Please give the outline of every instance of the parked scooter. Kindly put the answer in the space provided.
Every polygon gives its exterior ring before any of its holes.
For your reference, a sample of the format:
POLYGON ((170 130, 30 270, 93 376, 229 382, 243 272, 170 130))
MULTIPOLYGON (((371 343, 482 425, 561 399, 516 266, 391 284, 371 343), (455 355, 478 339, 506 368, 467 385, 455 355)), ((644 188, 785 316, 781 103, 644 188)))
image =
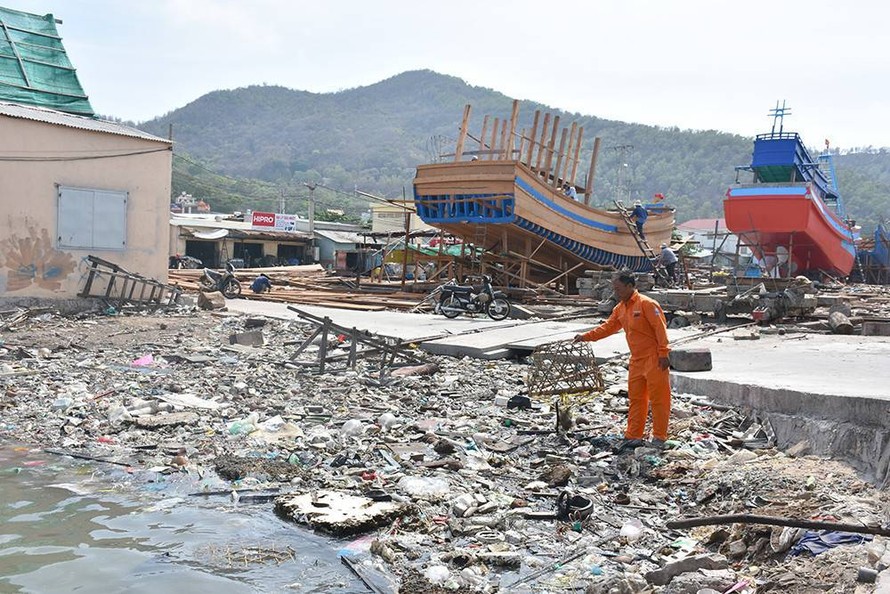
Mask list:
POLYGON ((219 291, 227 298, 237 298, 241 293, 241 285, 234 275, 234 267, 231 262, 227 262, 225 268, 225 272, 218 272, 208 268, 204 268, 204 273, 200 281, 203 288, 208 291, 219 291))
POLYGON ((503 292, 494 290, 491 284, 492 278, 485 274, 482 278, 482 287, 478 290, 472 286, 458 285, 454 279, 440 286, 437 290, 441 293, 436 308, 436 313, 441 313, 448 318, 455 318, 462 313, 478 313, 485 312, 491 319, 499 321, 508 317, 511 311, 511 305, 503 292))

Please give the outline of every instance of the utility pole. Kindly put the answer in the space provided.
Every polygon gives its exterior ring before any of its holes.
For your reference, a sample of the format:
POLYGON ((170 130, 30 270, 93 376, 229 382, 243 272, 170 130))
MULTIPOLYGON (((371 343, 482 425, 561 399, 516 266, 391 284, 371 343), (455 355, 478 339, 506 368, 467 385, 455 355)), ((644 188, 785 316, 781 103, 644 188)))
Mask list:
POLYGON ((308 204, 308 232, 310 236, 310 250, 312 250, 311 257, 315 260, 314 250, 315 246, 314 230, 315 222, 315 205, 314 192, 318 184, 305 182, 303 185, 308 188, 310 192, 308 204))
POLYGON ((280 191, 279 204, 278 213, 285 214, 286 212, 286 199, 285 188, 281 186, 280 191))

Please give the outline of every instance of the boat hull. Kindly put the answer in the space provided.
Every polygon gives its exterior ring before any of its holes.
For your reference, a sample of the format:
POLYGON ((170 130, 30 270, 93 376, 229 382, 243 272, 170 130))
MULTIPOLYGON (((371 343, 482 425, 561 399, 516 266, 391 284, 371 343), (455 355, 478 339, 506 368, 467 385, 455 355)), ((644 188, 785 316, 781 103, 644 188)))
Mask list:
POLYGON ((817 190, 812 183, 792 184, 749 184, 730 187, 723 203, 727 228, 742 239, 761 260, 788 250, 792 266, 784 270, 785 275, 817 271, 823 271, 842 276, 849 275, 854 263, 855 249, 851 228, 821 201, 817 190))
MULTIPOLYGON (((641 272, 651 270, 651 264, 643 255, 619 213, 590 207, 562 195, 520 161, 497 160, 432 164, 418 166, 414 184, 414 201, 419 216, 427 223, 495 253, 528 258, 555 271, 584 266, 600 268, 611 267, 641 272)), ((657 249, 661 242, 670 242, 674 219, 672 210, 651 213, 644 227, 648 243, 657 249)))

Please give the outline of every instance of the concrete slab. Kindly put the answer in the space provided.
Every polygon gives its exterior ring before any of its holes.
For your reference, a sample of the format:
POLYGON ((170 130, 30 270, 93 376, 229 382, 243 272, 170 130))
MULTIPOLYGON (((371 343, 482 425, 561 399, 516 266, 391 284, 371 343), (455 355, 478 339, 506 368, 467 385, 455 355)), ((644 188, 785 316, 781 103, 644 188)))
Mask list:
MULTIPOLYGON (((404 341, 419 341, 423 339, 503 327, 515 326, 524 323, 516 320, 493 321, 485 315, 474 318, 464 316, 451 320, 440 315, 385 311, 379 312, 356 311, 305 305, 293 305, 299 309, 320 317, 327 316, 335 323, 349 328, 353 327, 386 336, 399 338, 404 341)), ((287 309, 287 304, 251 300, 235 299, 226 301, 229 311, 288 320, 300 320, 296 313, 287 309)))
MULTIPOLYGON (((740 341, 725 335, 715 335, 690 342, 689 346, 711 348, 714 369, 706 372, 674 373, 678 389, 694 387, 696 383, 721 382, 775 390, 788 390, 803 394, 829 395, 850 398, 864 398, 890 401, 890 364, 890 339, 882 337, 845 336, 810 334, 788 334, 783 336, 762 334, 760 340, 740 341)), ((799 408, 800 412, 808 410, 807 403, 802 401, 799 408)), ((706 394, 708 390, 692 392, 706 394)))
POLYGON ((425 342, 421 345, 421 349, 431 353, 454 356, 467 356, 483 358, 504 358, 510 356, 509 344, 534 339, 542 340, 554 335, 570 339, 576 334, 589 328, 589 325, 569 322, 540 321, 542 322, 530 322, 522 325, 506 328, 491 328, 478 333, 451 337, 425 342), (501 356, 493 357, 494 353, 501 356))

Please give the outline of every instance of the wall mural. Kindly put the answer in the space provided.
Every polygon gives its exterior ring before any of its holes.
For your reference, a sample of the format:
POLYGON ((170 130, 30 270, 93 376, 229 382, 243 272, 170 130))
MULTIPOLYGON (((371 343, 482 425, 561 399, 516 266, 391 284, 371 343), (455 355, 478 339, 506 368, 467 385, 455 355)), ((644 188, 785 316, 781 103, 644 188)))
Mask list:
MULTIPOLYGON (((70 254, 55 249, 52 239, 46 229, 38 230, 34 227, 28 227, 28 236, 19 236, 14 233, 10 237, 0 241, 0 268, 9 269, 6 275, 5 292, 21 291, 35 285, 39 288, 57 292, 61 290, 66 277, 74 271, 77 262, 70 254)), ((0 290, 4 284, 0 281, 0 290)))

